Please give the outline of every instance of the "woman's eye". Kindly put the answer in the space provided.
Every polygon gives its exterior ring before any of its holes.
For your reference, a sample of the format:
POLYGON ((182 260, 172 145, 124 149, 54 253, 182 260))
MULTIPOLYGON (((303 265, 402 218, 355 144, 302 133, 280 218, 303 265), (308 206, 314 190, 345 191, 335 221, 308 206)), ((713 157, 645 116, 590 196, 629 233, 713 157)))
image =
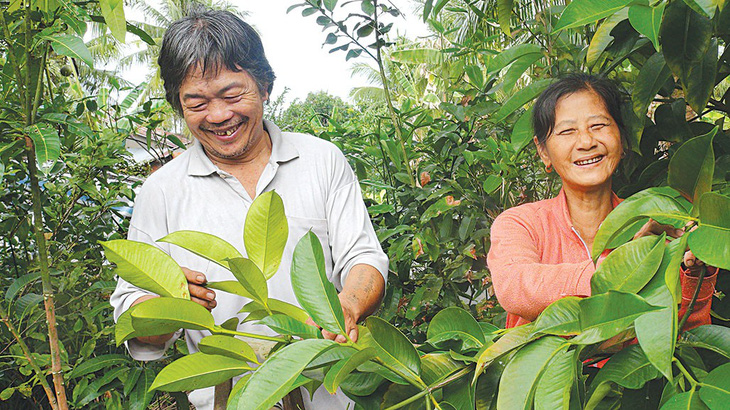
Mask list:
POLYGON ((591 128, 596 129, 600 129, 608 125, 606 124, 601 123, 599 124, 595 124, 591 126, 591 128))
POLYGON ((565 129, 558 132, 558 135, 568 135, 570 134, 575 130, 571 128, 569 129, 565 129))

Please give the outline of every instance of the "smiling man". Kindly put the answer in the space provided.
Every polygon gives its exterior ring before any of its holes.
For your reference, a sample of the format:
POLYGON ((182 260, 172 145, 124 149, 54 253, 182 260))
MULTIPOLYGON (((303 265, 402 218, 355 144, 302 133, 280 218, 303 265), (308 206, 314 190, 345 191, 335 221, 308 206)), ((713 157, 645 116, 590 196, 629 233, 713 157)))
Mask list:
MULTIPOLYGON (((192 299, 211 310, 217 324, 236 315, 248 300, 225 292, 216 293, 204 286, 207 281, 235 280, 230 272, 178 247, 155 241, 170 233, 181 230, 196 230, 216 235, 234 245, 245 256, 243 228, 247 212, 253 200, 262 193, 275 190, 283 200, 289 225, 289 236, 279 270, 269 281, 270 297, 298 304, 292 289, 289 272, 294 248, 299 239, 311 229, 318 237, 324 248, 327 276, 338 290, 350 337, 357 340, 357 323, 375 310, 381 301, 387 277, 388 261, 379 244, 361 196, 359 185, 343 154, 331 143, 307 135, 283 132, 274 124, 263 118, 263 108, 270 95, 275 77, 266 57, 259 37, 250 26, 230 12, 199 10, 172 24, 165 34, 158 59, 168 102, 184 119, 196 142, 192 147, 149 177, 137 197, 130 226, 129 239, 155 244, 170 254, 182 266, 188 281, 192 299)), ((138 360, 154 360, 160 358, 181 332, 174 334, 136 339, 128 342, 129 353, 138 360)), ((116 318, 133 305, 155 296, 120 279, 111 300, 116 318)), ((322 389, 315 394, 313 403, 304 395, 307 408, 345 409, 349 401, 341 394, 332 396, 322 389)), ((190 393, 191 402, 199 409, 213 408, 213 388, 190 393)), ((197 351, 197 344, 208 332, 184 331, 189 351, 197 351)), ((239 325, 239 330, 265 332, 268 328, 247 323, 239 325)), ((344 342, 344 337, 323 332, 326 338, 344 342)))

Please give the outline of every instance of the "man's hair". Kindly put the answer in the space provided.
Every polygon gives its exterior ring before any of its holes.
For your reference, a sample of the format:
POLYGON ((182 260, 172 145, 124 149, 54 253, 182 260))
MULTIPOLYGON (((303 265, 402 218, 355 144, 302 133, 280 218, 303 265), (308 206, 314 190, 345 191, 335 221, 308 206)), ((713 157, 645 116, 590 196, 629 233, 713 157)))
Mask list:
POLYGON ((628 148, 629 141, 627 137, 627 130, 622 115, 622 94, 614 81, 605 78, 583 73, 572 73, 561 78, 546 88, 537 99, 533 108, 532 118, 533 130, 539 144, 544 145, 555 127, 555 113, 558 102, 563 97, 581 91, 591 91, 596 93, 603 102, 608 112, 616 123, 619 129, 623 145, 628 148))
POLYGON ((199 6, 191 8, 186 16, 172 23, 164 35, 158 60, 167 100, 178 114, 182 115, 182 107, 179 97, 179 89, 186 78, 195 68, 200 68, 202 74, 211 73, 215 75, 223 67, 235 72, 245 71, 255 79, 260 94, 271 93, 275 75, 265 55, 261 40, 253 28, 231 12, 218 10, 211 10, 199 6))

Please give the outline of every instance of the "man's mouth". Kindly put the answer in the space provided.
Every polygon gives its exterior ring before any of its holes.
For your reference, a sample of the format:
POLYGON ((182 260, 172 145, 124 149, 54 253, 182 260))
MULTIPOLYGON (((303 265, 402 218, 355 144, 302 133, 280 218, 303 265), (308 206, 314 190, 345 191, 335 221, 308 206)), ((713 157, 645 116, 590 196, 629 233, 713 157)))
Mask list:
POLYGON ((584 166, 593 164, 601 161, 604 157, 604 155, 599 155, 586 159, 576 161, 573 163, 579 166, 584 166))
POLYGON ((226 137, 230 136, 237 131, 244 122, 242 121, 230 127, 229 127, 222 129, 205 129, 205 131, 209 132, 217 136, 222 137, 226 137))

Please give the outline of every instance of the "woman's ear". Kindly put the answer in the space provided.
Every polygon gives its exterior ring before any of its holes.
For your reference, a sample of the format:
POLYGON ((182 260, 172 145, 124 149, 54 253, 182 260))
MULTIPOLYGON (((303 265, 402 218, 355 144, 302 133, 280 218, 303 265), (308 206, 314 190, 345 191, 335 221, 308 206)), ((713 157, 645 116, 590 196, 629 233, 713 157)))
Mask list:
POLYGON ((538 154, 546 167, 550 167, 552 164, 548 154, 547 151, 545 144, 540 143, 537 137, 538 136, 533 136, 533 140, 536 146, 538 154))

